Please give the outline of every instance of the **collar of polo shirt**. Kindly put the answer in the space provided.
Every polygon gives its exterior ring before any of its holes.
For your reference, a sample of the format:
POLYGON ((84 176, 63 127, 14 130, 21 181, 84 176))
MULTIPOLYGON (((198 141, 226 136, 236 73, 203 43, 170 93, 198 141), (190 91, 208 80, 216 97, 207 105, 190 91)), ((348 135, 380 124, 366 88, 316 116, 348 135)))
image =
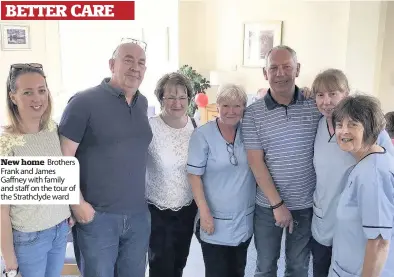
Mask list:
MULTIPOLYGON (((279 104, 276 100, 272 97, 270 89, 268 89, 267 93, 264 97, 264 100, 268 109, 268 110, 272 110, 276 108, 277 107, 286 107, 286 105, 279 104)), ((297 101, 301 101, 305 100, 305 98, 298 86, 295 86, 295 91, 293 101, 289 105, 297 103, 295 102, 297 101)))
MULTIPOLYGON (((109 82, 110 78, 105 78, 103 81, 103 83, 107 88, 110 92, 111 94, 119 98, 122 97, 124 97, 124 95, 123 91, 119 88, 114 87, 109 84, 109 82)), ((130 104, 134 105, 136 102, 141 91, 137 90, 132 100, 132 103, 130 104)))

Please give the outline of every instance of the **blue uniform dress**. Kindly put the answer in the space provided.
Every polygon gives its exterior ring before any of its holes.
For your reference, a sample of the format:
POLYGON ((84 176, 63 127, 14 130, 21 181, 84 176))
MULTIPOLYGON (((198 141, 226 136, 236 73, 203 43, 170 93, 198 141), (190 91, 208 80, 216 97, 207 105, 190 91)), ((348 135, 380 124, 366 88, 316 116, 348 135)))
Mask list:
MULTIPOLYGON (((383 239, 391 241, 394 235, 394 157, 386 151, 383 153, 374 153, 370 154, 357 163, 349 174, 345 188, 339 200, 337 212, 337 223, 336 221, 333 243, 333 254, 329 277, 350 277, 361 276, 364 260, 366 246, 369 239, 375 239, 380 235, 383 239)), ((389 253, 381 277, 390 277, 394 276, 394 245, 390 245, 389 253)))
POLYGON ((246 151, 242 141, 240 128, 237 128, 234 144, 229 144, 222 136, 216 121, 211 121, 193 131, 189 144, 188 163, 187 169, 188 173, 201 176, 205 197, 209 207, 211 214, 214 219, 214 233, 209 235, 201 230, 200 237, 202 241, 212 244, 228 246, 237 246, 241 243, 246 241, 253 235, 253 219, 255 206, 256 182, 253 174, 248 164, 246 151), (237 165, 234 165, 236 159, 237 165))

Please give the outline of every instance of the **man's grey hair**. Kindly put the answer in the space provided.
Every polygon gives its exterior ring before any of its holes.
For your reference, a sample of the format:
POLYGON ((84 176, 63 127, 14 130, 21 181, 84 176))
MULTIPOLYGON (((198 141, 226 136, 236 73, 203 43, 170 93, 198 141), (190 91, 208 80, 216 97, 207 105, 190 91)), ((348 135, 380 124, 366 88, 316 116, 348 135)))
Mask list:
POLYGON ((386 123, 384 115, 379 100, 375 97, 363 94, 359 92, 355 94, 347 97, 340 102, 335 108, 332 115, 332 122, 335 129, 336 124, 342 122, 346 117, 356 122, 358 122, 362 125, 364 129, 363 138, 363 143, 367 146, 371 146, 376 142, 379 135, 384 129, 386 123))
POLYGON ((272 52, 276 50, 284 50, 288 51, 291 55, 295 63, 297 63, 297 55, 295 50, 290 47, 286 45, 279 45, 272 48, 267 52, 265 57, 266 63, 266 67, 268 67, 268 64, 269 58, 272 52))

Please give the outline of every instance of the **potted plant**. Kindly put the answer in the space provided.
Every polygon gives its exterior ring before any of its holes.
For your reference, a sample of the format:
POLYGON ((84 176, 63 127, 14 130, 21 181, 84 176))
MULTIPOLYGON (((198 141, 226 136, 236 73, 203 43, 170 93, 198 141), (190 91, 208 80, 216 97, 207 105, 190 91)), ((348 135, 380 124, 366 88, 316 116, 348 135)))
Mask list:
POLYGON ((197 108, 197 106, 194 100, 195 95, 198 93, 204 93, 205 95, 205 90, 211 87, 210 82, 194 69, 191 66, 187 65, 183 65, 178 71, 178 73, 180 73, 184 75, 191 81, 193 89, 192 97, 192 101, 191 101, 189 106, 188 111, 189 116, 193 117, 195 112, 197 108))

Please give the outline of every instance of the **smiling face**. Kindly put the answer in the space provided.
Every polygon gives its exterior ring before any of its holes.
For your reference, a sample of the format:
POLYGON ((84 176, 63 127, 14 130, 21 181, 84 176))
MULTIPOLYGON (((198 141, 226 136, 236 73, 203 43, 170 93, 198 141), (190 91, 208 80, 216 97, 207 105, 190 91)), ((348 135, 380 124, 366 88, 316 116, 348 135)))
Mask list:
POLYGON ((348 117, 345 117, 341 122, 335 122, 335 132, 338 144, 340 148, 344 151, 352 153, 354 155, 360 152, 365 148, 364 139, 364 126, 359 122, 355 121, 348 117))
POLYGON ((115 53, 115 57, 110 60, 110 67, 112 74, 112 78, 116 85, 124 89, 135 91, 137 91, 144 78, 145 73, 146 69, 146 58, 144 50, 138 45, 134 43, 126 43, 119 46, 119 47, 115 53))
POLYGON ((228 99, 223 99, 217 106, 220 120, 225 124, 233 126, 236 126, 240 121, 244 113, 245 106, 242 100, 236 99, 232 100, 228 99))
POLYGON ((331 68, 325 70, 317 75, 314 80, 312 84, 312 92, 315 97, 317 106, 319 110, 323 115, 329 119, 332 117, 332 113, 334 109, 339 103, 342 100, 349 95, 350 90, 347 77, 341 70, 335 68, 331 68))
POLYGON ((188 106, 189 101, 185 86, 179 85, 167 85, 164 89, 163 97, 162 102, 163 112, 167 115, 175 118, 179 118, 183 117, 186 113, 188 106))
POLYGON ((329 91, 322 89, 316 93, 316 103, 319 110, 325 117, 330 118, 332 117, 332 112, 339 102, 347 96, 347 93, 346 93, 339 91, 329 91))
POLYGON ((28 120, 35 119, 40 120, 41 118, 48 108, 49 98, 49 92, 47 88, 46 82, 43 76, 38 73, 24 73, 17 77, 15 84, 16 88, 16 91, 10 92, 10 96, 11 100, 17 107, 18 112, 22 120, 28 120))
POLYGON ((285 96, 291 95, 295 86, 295 80, 299 74, 300 66, 292 55, 288 50, 284 49, 276 49, 271 52, 268 58, 266 66, 263 71, 265 77, 269 82, 271 90, 278 94, 285 96))

